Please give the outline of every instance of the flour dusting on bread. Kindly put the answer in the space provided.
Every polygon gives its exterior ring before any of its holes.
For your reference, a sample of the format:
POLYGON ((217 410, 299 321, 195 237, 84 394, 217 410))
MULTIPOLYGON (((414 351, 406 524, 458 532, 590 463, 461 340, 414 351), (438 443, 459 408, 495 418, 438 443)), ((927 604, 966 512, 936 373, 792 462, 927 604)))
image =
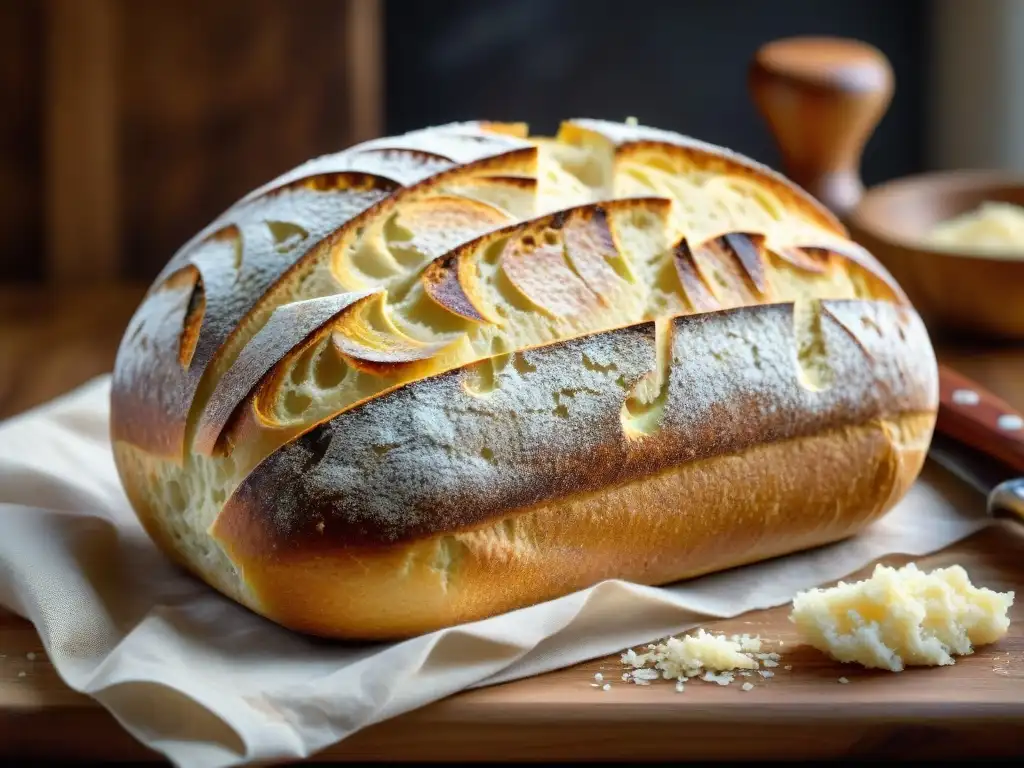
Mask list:
POLYGON ((913 375, 890 377, 900 391, 880 387, 872 371, 881 366, 911 373, 928 347, 923 325, 899 322, 895 307, 886 304, 878 322, 892 330, 884 344, 861 345, 833 320, 827 318, 821 335, 839 365, 834 386, 815 392, 801 387, 793 361, 792 313, 784 304, 676 319, 661 421, 642 434, 622 441, 621 404, 630 384, 656 369, 655 335, 652 325, 638 326, 522 352, 530 373, 506 365, 492 391, 483 399, 463 396, 465 370, 442 375, 383 395, 315 428, 278 451, 249 476, 232 498, 223 516, 246 518, 254 528, 266 525, 264 548, 309 536, 315 548, 387 543, 460 530, 538 503, 545 498, 592 491, 618 479, 657 473, 682 462, 742 451, 765 439, 788 440, 822 431, 840 423, 862 423, 891 416, 890 402, 914 413, 936 407, 935 396, 912 385, 913 375), (260 507, 259 500, 275 492, 280 477, 295 478, 273 507, 260 507), (616 360, 615 371, 602 372, 583 365, 583 356, 616 360), (559 461, 536 461, 538 446, 559 461))
POLYGON ((896 502, 919 471, 937 407, 937 365, 924 326, 891 276, 818 202, 770 168, 721 147, 651 127, 583 119, 564 122, 554 137, 532 136, 524 123, 457 123, 370 141, 301 165, 243 197, 180 249, 156 280, 124 336, 115 367, 112 414, 115 457, 130 499, 146 528, 170 555, 228 595, 286 626, 337 637, 393 637, 492 614, 613 577, 658 583, 831 541, 860 529, 896 502))

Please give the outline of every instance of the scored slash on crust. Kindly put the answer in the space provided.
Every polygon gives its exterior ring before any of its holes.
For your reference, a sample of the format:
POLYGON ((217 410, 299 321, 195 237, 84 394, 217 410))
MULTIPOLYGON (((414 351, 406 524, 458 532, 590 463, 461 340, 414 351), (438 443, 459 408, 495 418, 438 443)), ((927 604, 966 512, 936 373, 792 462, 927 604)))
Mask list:
POLYGON ((259 383, 295 345, 293 338, 307 339, 334 320, 347 307, 367 295, 363 292, 333 295, 285 305, 276 310, 269 321, 253 338, 233 365, 218 381, 198 424, 194 450, 204 454, 212 454, 223 429, 227 424, 241 399, 256 388, 259 383))
MULTIPOLYGON (((161 407, 146 407, 161 423, 133 431, 133 440, 180 462, 189 449, 185 439, 190 426, 200 419, 213 383, 202 393, 201 382, 221 376, 235 359, 228 353, 229 364, 223 363, 227 351, 237 354, 259 326, 251 327, 252 314, 269 293, 321 239, 381 201, 391 199, 402 184, 397 179, 421 181, 423 176, 409 169, 434 166, 447 170, 456 165, 437 154, 426 158, 421 151, 396 148, 385 143, 376 149, 352 151, 328 157, 256 195, 249 196, 228 210, 174 256, 155 281, 149 295, 174 273, 192 265, 198 272, 191 309, 180 326, 187 340, 176 349, 178 360, 188 359, 188 367, 175 371, 159 358, 156 363, 175 384, 164 387, 174 392, 173 404, 168 394, 161 395, 161 407), (283 253, 269 223, 287 221, 306 233, 301 245, 283 253), (358 169, 373 168, 379 176, 358 169)), ((454 135, 448 139, 451 145, 472 145, 474 151, 463 156, 487 157, 489 149, 530 154, 523 144, 501 139, 492 144, 454 135)), ((161 355, 161 349, 133 350, 128 337, 119 352, 122 361, 134 354, 161 355)), ((133 381, 124 381, 115 370, 115 389, 133 388, 133 381)), ((137 398, 153 392, 147 387, 131 397, 137 398)), ((138 312, 147 312, 145 301, 138 312)), ((131 366, 121 366, 123 375, 131 366)))
MULTIPOLYGON (((372 288, 375 284, 355 275, 345 254, 355 252, 338 239, 339 232, 361 233, 360 219, 384 224, 396 215, 412 216, 409 232, 423 231, 413 213, 422 196, 419 189, 441 191, 428 207, 421 207, 428 222, 438 217, 447 184, 452 190, 463 191, 503 184, 520 191, 534 189, 537 181, 527 176, 508 176, 510 167, 526 175, 536 161, 536 151, 519 145, 498 156, 476 159, 481 174, 468 173, 465 167, 445 168, 443 154, 424 154, 416 148, 404 157, 400 148, 388 143, 381 147, 373 147, 349 154, 364 159, 364 166, 384 172, 388 163, 398 165, 394 158, 403 156, 405 165, 442 168, 442 172, 396 194, 391 194, 344 224, 341 230, 313 247, 299 250, 292 265, 278 272, 272 283, 277 286, 301 285, 303 264, 320 264, 331 269, 331 276, 321 278, 321 286, 338 285, 351 289, 372 288), (381 168, 365 162, 366 157, 374 157, 381 168), (334 255, 326 261, 317 254, 326 252, 334 255), (410 202, 400 208, 402 199, 410 202)), ((578 217, 569 219, 564 229, 564 242, 531 244, 530 233, 508 244, 500 265, 506 278, 538 308, 555 316, 575 315, 583 308, 595 309, 608 303, 608 296, 622 276, 630 278, 628 262, 619 261, 617 271, 614 267, 614 250, 607 224, 601 225, 602 209, 593 209, 594 226, 586 226, 578 217), (525 258, 527 249, 533 258, 525 258)), ((237 311, 205 313, 189 317, 185 335, 195 334, 197 346, 206 335, 209 349, 200 355, 182 388, 178 412, 194 413, 186 421, 202 421, 209 393, 197 392, 202 376, 217 377, 227 370, 248 339, 261 326, 260 315, 287 297, 265 283, 253 293, 263 298, 237 307, 237 311), (203 322, 208 315, 213 322, 203 322)), ((473 276, 457 268, 455 278, 434 264, 424 278, 424 290, 435 301, 455 314, 477 322, 484 320, 499 324, 503 321, 478 298, 466 295, 473 276)), ((747 276, 764 292, 763 263, 737 232, 724 235, 730 251, 739 259, 747 276)), ((224 268, 225 259, 200 261, 199 287, 203 304, 217 298, 229 281, 217 275, 204 281, 202 273, 224 268)), ((695 306, 710 307, 711 293, 698 291, 692 275, 683 265, 677 263, 681 279, 695 306)), ((626 142, 616 150, 616 157, 631 159, 656 151, 657 146, 644 137, 638 141, 626 142)), ((378 265, 388 257, 377 254, 401 252, 406 246, 429 257, 431 248, 420 243, 402 243, 391 240, 375 252, 373 264, 378 265)), ((501 209, 485 206, 480 209, 485 218, 463 230, 467 233, 501 224, 501 216, 488 220, 486 210, 495 213, 501 209)), ((677 161, 693 163, 693 147, 669 147, 677 161)), ((266 194, 279 196, 286 190, 310 185, 309 176, 266 194)), ((467 205, 481 205, 470 199, 450 199, 455 206, 456 215, 465 215, 467 205)), ((394 263, 387 269, 400 278, 402 266, 394 263)), ((319 181, 320 188, 340 181, 337 174, 329 181, 319 181)), ((754 294, 745 295, 739 304, 757 300, 754 294)), ((735 270, 731 270, 734 285, 742 285, 735 270)), ((362 186, 374 183, 367 177, 362 177, 362 186)), ((348 166, 359 165, 350 159, 348 166)))
POLYGON ((436 357, 456 339, 446 339, 435 342, 422 342, 404 334, 389 321, 385 308, 386 294, 381 290, 354 302, 340 314, 333 328, 332 342, 351 364, 374 372, 382 367, 422 361, 436 357))
MULTIPOLYGON (((638 280, 636 268, 615 240, 611 221, 642 209, 663 218, 669 201, 661 197, 615 200, 568 209, 489 232, 432 261, 418 278, 427 296, 450 313, 473 323, 507 324, 500 308, 488 295, 489 289, 481 283, 481 259, 486 259, 492 245, 499 247, 496 267, 533 308, 556 319, 573 321, 580 316, 600 316, 600 311, 638 280)), ((387 377, 376 387, 378 391, 413 378, 479 359, 482 354, 455 349, 460 334, 426 342, 404 334, 391 320, 386 291, 347 305, 336 316, 333 343, 348 365, 362 371, 387 377), (371 308, 377 321, 372 324, 366 319, 371 308), (403 375, 397 368, 415 362, 403 375), (453 350, 446 360, 438 354, 447 349, 453 350)), ((768 257, 764 236, 736 231, 716 237, 690 250, 684 239, 675 247, 675 264, 684 294, 693 307, 704 311, 722 306, 710 288, 712 277, 727 288, 733 306, 756 303, 771 297, 765 271, 768 257)), ((247 396, 252 404, 252 416, 234 420, 238 435, 226 437, 233 444, 261 425, 279 430, 282 426, 265 404, 282 396, 266 383, 248 393, 235 392, 240 399, 247 396)), ((373 394, 372 390, 317 413, 317 419, 336 413, 373 394)), ((818 258, 805 258, 819 274, 832 251, 820 249, 818 258)), ((614 327, 628 321, 623 317, 590 327, 589 331, 614 327)), ((288 439, 301 425, 301 421, 280 432, 280 439, 288 439)), ((437 198, 442 210, 455 201, 443 195, 437 198)), ((572 332, 559 331, 554 338, 579 335, 585 328, 572 332)), ((207 439, 196 450, 211 447, 207 439)))
POLYGON ((176 273, 195 274, 186 312, 178 325, 183 340, 174 348, 176 365, 172 364, 167 348, 148 343, 143 349, 141 339, 126 336, 117 355, 122 364, 116 366, 112 383, 115 396, 136 399, 155 396, 160 390, 160 410, 148 405, 154 423, 134 426, 132 441, 175 462, 185 460, 188 418, 194 398, 207 371, 228 340, 238 332, 239 324, 273 281, 288 268, 290 255, 278 249, 279 242, 266 221, 297 219, 307 223, 302 229, 314 238, 350 218, 352 214, 387 196, 396 187, 391 181, 360 174, 341 173, 301 180, 228 211, 212 233, 182 249, 162 272, 137 313, 138 322, 145 322, 145 315, 160 303, 152 299, 176 273), (146 357, 146 364, 158 369, 166 384, 155 389, 139 384, 134 356, 146 357))
MULTIPOLYGON (((708 451, 740 451, 799 432, 831 455, 856 454, 895 499, 918 458, 893 459, 900 450, 916 451, 929 417, 934 368, 916 316, 892 278, 818 203, 776 173, 738 154, 667 132, 580 119, 564 123, 554 139, 535 139, 519 124, 458 124, 372 141, 300 166, 243 198, 185 246, 161 273, 125 335, 115 368, 112 402, 114 452, 132 504, 160 545, 227 594, 283 622, 343 633, 360 621, 356 602, 368 598, 385 634, 432 620, 471 618, 448 604, 410 604, 382 613, 380 595, 334 559, 340 549, 374 559, 400 529, 432 537, 395 566, 395 579, 426 567, 446 597, 459 589, 460 567, 496 551, 535 557, 546 531, 595 504, 635 503, 615 494, 646 473, 664 470, 642 493, 659 510, 655 487, 679 499, 679 467, 708 451), (557 521, 518 524, 528 505, 549 505, 569 494, 557 521), (325 569, 316 589, 297 588, 298 568, 325 569), (851 444, 839 453, 821 431, 848 428, 851 444), (467 514, 512 516, 481 533, 467 514), (329 557, 316 561, 300 535, 306 525, 329 557), (338 522, 371 509, 385 510, 347 526, 338 522), (261 529, 252 510, 275 517, 261 529), (351 592, 323 585, 359 583, 351 592)), ((847 533, 879 510, 864 508, 851 518, 820 498, 811 505, 828 518, 805 530, 805 546, 847 533)), ((819 491, 863 495, 856 485, 837 486, 829 474, 819 491)), ((701 567, 735 563, 711 546, 701 567)), ((540 579, 570 587, 566 565, 540 579)), ((632 575, 645 579, 654 573, 637 559, 632 575)), ((506 595, 511 607, 523 599, 517 582, 506 595)), ((783 504, 785 487, 761 489, 783 504)), ((750 509, 736 519, 764 524, 750 509)))
POLYGON ((822 301, 818 333, 836 369, 829 389, 807 389, 791 359, 801 340, 792 304, 770 304, 635 325, 526 351, 529 369, 506 366, 485 400, 468 403, 460 396, 471 370, 462 368, 417 380, 415 386, 398 386, 347 411, 344 418, 326 420, 270 455, 249 475, 229 501, 214 531, 240 557, 264 557, 277 547, 304 545, 318 550, 381 545, 425 535, 454 531, 566 494, 595 490, 614 475, 636 479, 686 462, 744 450, 770 435, 775 442, 886 418, 897 412, 928 412, 937 402, 918 371, 929 355, 926 331, 916 315, 902 320, 898 308, 885 302, 822 301), (507 432, 510 420, 529 418, 541 407, 557 417, 530 421, 538 444, 559 462, 527 461, 527 434, 507 432), (257 503, 285 473, 295 485, 275 509, 257 503), (619 351, 614 371, 582 364, 583 354, 603 358, 612 347, 619 351), (892 331, 880 336, 858 320, 867 314, 892 331), (570 406, 551 405, 550 392, 573 392, 570 406), (476 462, 475 444, 491 447, 487 468, 476 462), (717 359, 714 346, 727 337, 734 353, 717 359), (633 384, 627 391, 600 383, 620 377, 633 384), (376 451, 380 444, 411 446, 401 453, 376 451), (451 477, 475 478, 453 490, 451 477), (241 528, 247 530, 244 547, 234 539, 241 528), (875 366, 886 369, 885 383, 876 376, 875 366), (672 437, 655 443, 649 438, 669 432, 672 437), (382 489, 387 475, 394 478, 388 491, 382 489), (332 473, 346 483, 326 482, 332 473), (302 473, 287 469, 300 461, 302 473), (398 417, 416 412, 413 420, 398 417))
POLYGON ((605 304, 624 281, 635 282, 629 266, 615 242, 607 219, 608 211, 628 212, 642 207, 662 216, 669 202, 663 198, 634 198, 586 205, 568 209, 496 230, 461 246, 427 266, 420 278, 425 292, 442 307, 469 320, 502 325, 505 319, 485 297, 479 267, 491 245, 500 246, 496 267, 536 308, 553 316, 573 315, 605 304))
MULTIPOLYGON (((365 399, 407 381, 479 360, 488 354, 479 350, 478 323, 509 327, 508 309, 494 300, 494 287, 481 281, 481 264, 497 252, 496 268, 533 309, 561 323, 564 330, 551 331, 551 340, 622 326, 645 317, 642 303, 633 318, 603 314, 611 296, 619 300, 636 281, 637 264, 626 258, 612 230, 624 225, 613 223, 641 209, 663 216, 667 202, 664 198, 635 198, 580 206, 489 232, 436 260, 425 269, 419 279, 425 293, 447 311, 471 323, 460 331, 428 342, 406 335, 391 319, 401 317, 401 308, 388 304, 386 293, 375 293, 345 307, 334 320, 333 342, 348 367, 382 377, 378 383, 350 390, 353 394, 322 395, 319 409, 298 420, 270 415, 284 394, 275 383, 281 376, 268 380, 249 395, 249 416, 245 405, 227 440, 234 445, 263 428, 278 430, 278 440, 287 440, 320 420, 337 415, 365 399), (605 294, 598 295, 589 285, 606 285, 605 294), (465 334, 474 335, 470 342, 463 344, 465 334), (580 275, 592 276, 589 284, 580 275)), ((769 253, 763 236, 736 231, 713 239, 691 251, 682 240, 675 249, 675 263, 686 299, 705 308, 721 308, 710 287, 712 278, 725 287, 732 306, 759 303, 772 297, 765 272, 769 253)), ((503 349, 546 342, 494 336, 503 349)), ((835 253, 822 251, 815 262, 815 274, 822 259, 836 259, 835 253)), ((303 351, 299 349, 288 356, 294 361, 303 351)))
POLYGON ((772 169, 736 152, 689 137, 645 126, 631 126, 590 119, 576 119, 562 123, 557 138, 570 144, 578 144, 611 142, 616 148, 616 159, 620 162, 635 160, 643 162, 645 157, 654 156, 654 161, 660 168, 668 163, 674 172, 682 173, 689 169, 698 168, 706 175, 720 177, 734 177, 753 182, 776 198, 783 208, 794 210, 823 229, 843 237, 847 235, 845 228, 826 207, 791 181, 772 169))

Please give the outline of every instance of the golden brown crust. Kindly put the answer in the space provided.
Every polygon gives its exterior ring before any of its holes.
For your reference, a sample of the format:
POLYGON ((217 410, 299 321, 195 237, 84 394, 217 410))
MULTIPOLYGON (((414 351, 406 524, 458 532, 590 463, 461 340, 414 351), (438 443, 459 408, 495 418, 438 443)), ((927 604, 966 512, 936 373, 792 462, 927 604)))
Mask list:
MULTIPOLYGON (((231 342, 240 350, 247 318, 275 295, 275 290, 304 270, 311 257, 337 239, 345 224, 354 229, 402 199, 399 189, 429 190, 461 177, 473 169, 530 173, 536 165, 536 148, 499 137, 491 150, 487 141, 465 156, 473 161, 471 168, 417 149, 395 147, 384 141, 316 161, 302 173, 293 173, 241 200, 181 248, 162 270, 132 321, 133 327, 144 326, 171 335, 157 345, 132 332, 125 335, 114 371, 122 383, 113 400, 121 403, 113 428, 126 439, 170 461, 181 462, 188 448, 184 442, 197 391, 206 373, 231 342), (167 296, 153 296, 169 278, 189 268, 197 274, 191 296, 201 298, 202 314, 173 321, 162 314, 167 296), (179 335, 184 332, 193 344, 187 365, 181 365, 179 335), (152 371, 155 380, 133 380, 127 377, 152 371)), ((491 213, 495 223, 505 219, 495 212, 491 213)), ((471 145, 480 139, 465 137, 471 145)))
POLYGON ((615 147, 616 162, 653 154, 661 158, 666 154, 676 156, 682 163, 697 167, 708 173, 727 175, 751 180, 775 194, 783 205, 799 212, 826 230, 844 237, 849 233, 832 212, 795 183, 768 167, 736 152, 683 135, 644 126, 633 126, 592 119, 565 120, 560 129, 558 137, 573 142, 582 131, 600 135, 611 141, 615 147))
POLYGON ((841 236, 847 235, 845 227, 828 210, 802 190, 794 186, 792 182, 778 176, 765 167, 741 162, 731 155, 720 155, 703 148, 682 147, 662 142, 640 140, 623 145, 617 152, 617 160, 626 160, 650 154, 677 153, 683 162, 699 167, 706 172, 727 174, 753 181, 774 193, 786 207, 796 210, 823 228, 841 236))
MULTIPOLYGON (((472 259, 475 254, 502 240, 508 240, 500 261, 500 267, 515 284, 517 275, 531 276, 530 266, 522 263, 525 257, 544 252, 543 236, 547 230, 561 231, 565 246, 547 250, 564 272, 559 275, 545 275, 546 279, 530 281, 541 290, 549 286, 565 291, 566 284, 576 288, 576 297, 587 303, 595 300, 599 287, 607 281, 608 263, 615 258, 621 258, 614 243, 607 216, 609 211, 648 210, 661 213, 668 203, 663 197, 640 197, 572 207, 496 229, 461 245, 427 265, 419 277, 428 296, 454 314, 478 322, 500 323, 502 319, 487 306, 488 302, 475 290, 476 274, 472 259), (561 260, 563 252, 568 258, 568 264, 561 260)), ((521 283, 517 286, 529 297, 529 288, 521 283)), ((544 262, 543 258, 534 260, 539 268, 544 262)))
POLYGON ((783 177, 737 153, 667 132, 596 121, 570 121, 555 140, 530 138, 523 124, 461 123, 379 139, 307 162, 244 197, 182 247, 159 276, 126 333, 115 366, 111 408, 115 459, 130 500, 147 531, 168 554, 222 592, 281 623, 318 634, 367 638, 401 636, 536 602, 611 576, 659 583, 823 543, 853 533, 897 501, 916 477, 936 415, 936 364, 925 330, 894 279, 823 208, 783 177))
POLYGON ((218 381, 197 426, 197 435, 192 449, 202 454, 212 454, 222 433, 241 401, 252 392, 264 377, 294 348, 333 320, 347 307, 364 297, 366 293, 345 293, 289 304, 278 308, 268 322, 245 348, 233 366, 218 381))
POLYGON ((222 225, 181 249, 164 269, 136 312, 117 354, 113 402, 119 406, 113 429, 117 435, 169 460, 179 462, 186 456, 185 436, 193 399, 209 366, 266 289, 321 236, 377 200, 383 199, 395 189, 395 183, 369 175, 341 173, 303 179, 232 209, 217 221, 222 225), (184 311, 167 314, 167 298, 181 292, 181 275, 189 275, 192 283, 184 311), (183 359, 180 336, 187 340, 189 354, 183 359))
POLYGON ((143 306, 131 319, 121 342, 112 379, 111 406, 111 439, 127 441, 155 455, 173 459, 184 440, 185 425, 180 408, 187 372, 179 357, 188 311, 199 280, 199 270, 190 265, 167 277, 148 297, 143 306))
POLYGON ((668 377, 639 427, 627 423, 622 404, 644 375, 658 368, 655 324, 647 323, 518 353, 525 365, 506 367, 501 385, 480 398, 467 392, 470 368, 407 384, 321 424, 279 449, 253 470, 225 506, 212 531, 234 557, 273 557, 293 551, 309 557, 411 541, 461 530, 522 509, 656 474, 687 462, 740 453, 764 442, 795 439, 936 408, 936 372, 926 334, 917 316, 887 303, 823 302, 815 342, 826 351, 832 374, 828 388, 812 390, 801 378, 793 305, 763 305, 674 319, 668 377), (594 370, 593 361, 612 364, 613 369, 594 370))
MULTIPOLYGON (((363 284, 361 280, 353 280, 361 284, 350 284, 339 275, 337 268, 337 255, 346 251, 364 230, 389 220, 403 202, 415 205, 420 198, 432 195, 442 196, 445 185, 455 183, 478 174, 494 174, 500 176, 513 172, 532 173, 536 167, 536 148, 517 146, 498 155, 481 154, 468 163, 445 170, 400 189, 351 216, 291 262, 274 280, 256 295, 246 315, 227 344, 221 347, 220 354, 233 362, 233 355, 239 354, 251 337, 272 314, 275 309, 291 299, 297 285, 308 279, 318 270, 328 273, 329 292, 368 290, 378 286, 363 284), (261 324, 253 324, 254 320, 263 317, 261 324)), ((472 234, 489 229, 508 218, 501 211, 474 200, 466 200, 472 234)))
POLYGON ((788 262, 814 272, 813 262, 834 254, 863 268, 871 275, 876 283, 876 287, 871 293, 877 297, 902 304, 908 304, 909 300, 902 288, 892 275, 878 260, 874 255, 853 241, 838 241, 832 238, 822 241, 817 241, 810 237, 800 238, 799 244, 790 248, 781 248, 777 250, 788 262), (803 257, 810 257, 810 263, 803 257))
POLYGON ((876 422, 782 442, 764 443, 740 453, 680 465, 644 479, 538 505, 476 528, 387 547, 359 548, 326 555, 301 549, 256 556, 240 553, 235 555, 252 592, 259 597, 252 607, 289 628, 322 636, 358 639, 400 638, 478 619, 557 597, 611 578, 660 585, 833 542, 854 534, 890 509, 914 480, 923 465, 932 416, 898 416, 893 422, 916 436, 914 445, 895 444, 885 423, 876 422))

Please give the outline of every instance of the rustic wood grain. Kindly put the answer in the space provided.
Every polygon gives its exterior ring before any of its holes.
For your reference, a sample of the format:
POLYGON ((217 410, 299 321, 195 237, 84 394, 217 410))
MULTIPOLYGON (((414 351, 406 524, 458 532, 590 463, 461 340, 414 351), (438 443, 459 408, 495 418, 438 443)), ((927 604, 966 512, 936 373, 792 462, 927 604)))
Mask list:
POLYGON ((5 225, 0 252, 0 280, 51 279, 74 282, 152 278, 179 245, 244 193, 310 157, 338 150, 381 131, 383 58, 380 0, 303 0, 300 4, 268 0, 4 0, 0 5, 0 96, 7 107, 0 127, 0 217, 5 225))
POLYGON ((47 276, 52 283, 69 284, 110 281, 117 276, 120 252, 116 75, 118 44, 117 24, 118 18, 115 0, 45 0, 46 77, 45 81, 46 103, 45 147, 47 276))
POLYGON ((0 286, 0 420, 47 401, 96 376, 111 370, 120 336, 143 294, 143 285, 112 285, 107 286, 49 289, 27 286, 0 286))
MULTIPOLYGON (((462 693, 361 732, 316 756, 316 760, 644 760, 890 758, 943 759, 1015 756, 1023 753, 1024 698, 1019 695, 1024 678, 1024 607, 1018 599, 1009 636, 946 668, 909 670, 900 674, 865 670, 832 662, 797 641, 784 608, 756 612, 706 626, 723 632, 761 634, 783 657, 773 679, 758 681, 753 691, 692 682, 682 695, 664 680, 645 688, 622 684, 617 657, 604 658, 530 679, 462 693), (597 671, 613 682, 608 693, 590 686, 597 671)), ((0 752, 4 757, 157 760, 157 756, 131 740, 109 715, 90 699, 70 692, 57 676, 30 624, 8 614, 0 616, 0 697, 5 716, 0 719, 0 752)), ((934 556, 916 560, 925 569, 958 563, 967 568, 976 582, 1000 590, 1024 591, 1024 535, 1018 525, 989 529, 934 556)), ((906 558, 885 558, 890 565, 906 562, 906 558)))
POLYGON ((44 5, 36 0, 4 0, 0 5, 0 101, 4 106, 0 127, 0 221, 3 227, 0 237, 0 281, 37 280, 43 275, 43 220, 41 157, 42 91, 41 87, 43 67, 42 14, 44 5))
MULTIPOLYGON (((121 75, 123 138, 122 186, 124 191, 126 276, 135 279, 151 279, 179 246, 243 194, 311 157, 338 150, 354 142, 357 132, 373 129, 372 122, 354 117, 360 100, 373 98, 373 69, 381 64, 373 57, 356 60, 347 52, 351 42, 344 33, 351 4, 362 0, 305 0, 296 4, 275 0, 252 0, 210 3, 206 0, 149 0, 143 3, 120 0, 123 30, 121 75), (358 64, 362 72, 355 76, 349 70, 358 64), (353 83, 362 91, 351 93, 353 83)), ((373 40, 361 40, 361 51, 373 46, 373 40)), ((363 24, 362 35, 373 35, 373 28, 363 24)))
POLYGON ((382 0, 348 0, 344 22, 345 60, 351 131, 350 137, 353 143, 378 137, 383 130, 384 77, 382 0))
MULTIPOLYGON (((944 759, 1024 754, 1024 696, 1024 606, 1018 598, 1008 638, 944 669, 909 670, 899 675, 839 665, 798 643, 782 607, 708 625, 711 629, 762 634, 784 656, 774 678, 759 682, 753 691, 693 682, 679 695, 669 683, 640 687, 621 685, 619 664, 614 656, 522 681, 463 693, 366 730, 315 757, 319 760, 354 759, 364 760, 761 759, 890 758, 944 759), (613 684, 607 693, 590 686, 598 670, 613 684)), ((18 365, 0 367, 0 412, 7 414, 49 398, 109 368, 120 333, 142 293, 138 285, 79 291, 0 291, 0 360, 16 360, 18 365)), ((157 756, 137 743, 95 702, 68 689, 55 673, 31 624, 0 610, 0 754, 5 758, 157 760, 157 756)), ((999 524, 918 563, 925 568, 961 563, 978 584, 1024 594, 1024 528, 999 524)), ((1024 408, 1024 348, 943 350, 942 359, 987 386, 1016 408, 1024 408)))

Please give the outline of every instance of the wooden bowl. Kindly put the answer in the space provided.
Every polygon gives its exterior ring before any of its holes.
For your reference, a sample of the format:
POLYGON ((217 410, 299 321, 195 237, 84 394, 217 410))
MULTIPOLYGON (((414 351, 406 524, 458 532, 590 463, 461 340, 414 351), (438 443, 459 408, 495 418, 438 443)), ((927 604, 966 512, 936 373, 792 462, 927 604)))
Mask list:
POLYGON ((965 334, 1024 340, 1024 247, 1019 255, 995 256, 982 251, 938 249, 924 242, 934 225, 977 208, 986 201, 1006 202, 1024 206, 1024 177, 986 171, 957 171, 922 174, 893 181, 871 188, 845 220, 853 238, 867 248, 891 271, 931 329, 937 332, 965 334))
POLYGON ((853 238, 873 253, 892 273, 921 314, 932 333, 980 336, 1010 340, 1024 340, 1024 252, 1020 258, 1006 258, 978 252, 942 250, 928 246, 924 238, 935 224, 974 209, 987 200, 1024 204, 1024 177, 988 171, 952 171, 907 177, 864 190, 859 169, 863 147, 887 108, 894 91, 891 65, 881 51, 860 41, 829 38, 790 38, 771 42, 758 50, 751 63, 749 84, 753 100, 777 141, 786 173, 836 213, 848 227, 853 238))

